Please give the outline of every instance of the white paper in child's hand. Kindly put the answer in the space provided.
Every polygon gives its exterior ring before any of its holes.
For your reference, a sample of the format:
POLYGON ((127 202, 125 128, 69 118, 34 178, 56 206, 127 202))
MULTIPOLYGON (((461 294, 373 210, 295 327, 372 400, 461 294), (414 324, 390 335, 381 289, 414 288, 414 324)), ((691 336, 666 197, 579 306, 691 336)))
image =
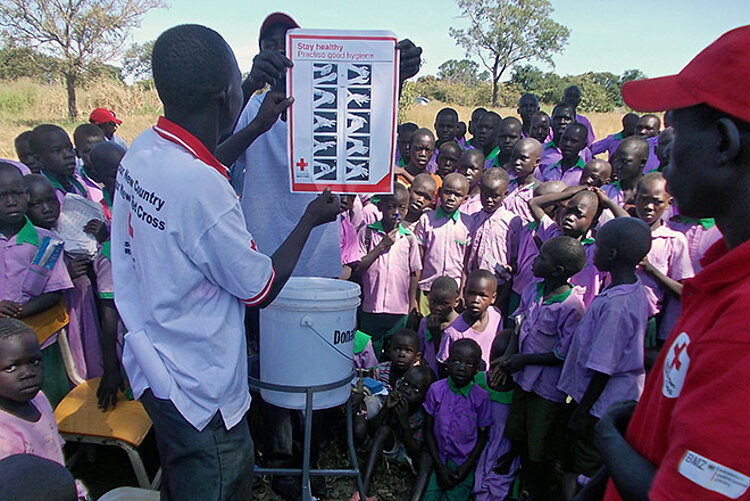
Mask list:
POLYGON ((62 204, 60 215, 56 226, 55 231, 60 238, 64 240, 64 249, 66 253, 73 255, 86 255, 92 257, 97 253, 98 243, 94 236, 82 230, 91 219, 105 221, 104 215, 100 204, 74 194, 66 194, 62 204))

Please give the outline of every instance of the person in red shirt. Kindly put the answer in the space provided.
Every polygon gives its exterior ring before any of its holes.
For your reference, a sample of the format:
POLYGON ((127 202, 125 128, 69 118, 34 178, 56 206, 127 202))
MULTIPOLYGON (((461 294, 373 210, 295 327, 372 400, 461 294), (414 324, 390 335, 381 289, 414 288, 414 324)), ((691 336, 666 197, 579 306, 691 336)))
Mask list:
POLYGON ((665 172, 668 190, 676 200, 681 215, 699 218, 714 217, 723 237, 704 254, 703 269, 697 276, 684 282, 682 315, 667 340, 637 405, 613 405, 597 426, 597 443, 610 477, 604 499, 701 500, 750 499, 750 422, 747 415, 750 408, 750 364, 746 363, 750 345, 750 328, 746 319, 750 306, 750 101, 746 95, 750 79, 750 25, 726 33, 695 57, 678 75, 626 83, 622 91, 625 103, 638 112, 672 109, 675 134, 671 162, 665 172))

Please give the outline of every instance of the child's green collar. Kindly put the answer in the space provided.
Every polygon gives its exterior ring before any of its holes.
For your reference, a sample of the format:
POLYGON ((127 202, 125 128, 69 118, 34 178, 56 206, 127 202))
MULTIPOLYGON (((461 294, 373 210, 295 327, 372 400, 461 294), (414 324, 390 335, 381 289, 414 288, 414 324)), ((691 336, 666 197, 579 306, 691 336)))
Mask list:
POLYGON ((454 221, 458 221, 459 217, 459 211, 458 209, 456 210, 451 214, 446 213, 443 209, 442 205, 436 209, 436 218, 438 219, 442 217, 450 220, 451 219, 454 221))
MULTIPOLYGON (((544 305, 549 305, 555 303, 562 303, 572 294, 573 290, 573 285, 569 283, 567 284, 571 287, 568 290, 562 293, 555 295, 543 302, 544 305)), ((536 284, 537 292, 537 301, 541 300, 544 294, 545 284, 544 282, 540 282, 536 284)))
POLYGON ((468 398, 471 390, 474 384, 473 380, 464 386, 460 388, 456 387, 456 386, 451 377, 449 375, 448 380, 448 384, 450 389, 453 393, 457 395, 461 395, 468 398))
MULTIPOLYGON (((386 233, 383 226, 382 220, 380 220, 367 226, 370 228, 383 233, 386 233)), ((410 232, 399 223, 398 228, 399 233, 403 236, 407 236, 411 234, 410 232)))
POLYGON ((487 371, 483 371, 477 373, 473 382, 487 391, 491 400, 503 404, 511 404, 513 397, 513 390, 504 391, 500 391, 490 388, 486 380, 487 371))
POLYGON ((39 237, 36 229, 28 217, 25 217, 25 222, 24 226, 20 229, 16 235, 16 245, 21 245, 24 243, 28 243, 35 246, 39 247, 39 237))

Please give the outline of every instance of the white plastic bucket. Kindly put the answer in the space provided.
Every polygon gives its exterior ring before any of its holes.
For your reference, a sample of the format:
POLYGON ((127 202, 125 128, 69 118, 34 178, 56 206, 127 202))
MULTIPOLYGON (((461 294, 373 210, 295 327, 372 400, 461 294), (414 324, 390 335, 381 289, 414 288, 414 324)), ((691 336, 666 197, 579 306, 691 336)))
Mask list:
MULTIPOLYGON (((306 277, 292 277, 271 305, 260 311, 260 380, 264 382, 299 387, 307 387, 329 384, 343 379, 352 372, 354 336, 356 328, 356 311, 359 304, 360 288, 356 283, 341 280, 306 277)), ((262 398, 275 406, 291 409, 305 409, 305 393, 288 393, 261 389, 262 398)), ((350 394, 349 384, 339 388, 313 394, 313 409, 323 409, 333 407, 346 402, 350 394)))

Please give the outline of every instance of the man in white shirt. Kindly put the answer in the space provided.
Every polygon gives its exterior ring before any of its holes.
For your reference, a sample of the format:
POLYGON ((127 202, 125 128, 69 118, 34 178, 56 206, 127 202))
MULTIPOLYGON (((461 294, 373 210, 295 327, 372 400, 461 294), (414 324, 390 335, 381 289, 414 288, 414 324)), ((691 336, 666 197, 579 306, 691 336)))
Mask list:
POLYGON ((247 381, 247 350, 243 322, 246 305, 264 307, 275 298, 292 272, 312 228, 334 220, 339 211, 338 199, 327 191, 313 200, 287 238, 270 258, 260 253, 246 226, 239 203, 231 187, 227 170, 213 155, 219 138, 231 130, 242 104, 240 73, 231 49, 217 32, 198 25, 180 25, 164 32, 155 42, 152 59, 155 84, 164 108, 164 118, 137 137, 120 165, 113 204, 112 263, 116 305, 128 331, 122 359, 135 396, 141 400, 153 422, 163 470, 162 499, 250 499, 253 447, 245 417, 251 401, 247 381))

